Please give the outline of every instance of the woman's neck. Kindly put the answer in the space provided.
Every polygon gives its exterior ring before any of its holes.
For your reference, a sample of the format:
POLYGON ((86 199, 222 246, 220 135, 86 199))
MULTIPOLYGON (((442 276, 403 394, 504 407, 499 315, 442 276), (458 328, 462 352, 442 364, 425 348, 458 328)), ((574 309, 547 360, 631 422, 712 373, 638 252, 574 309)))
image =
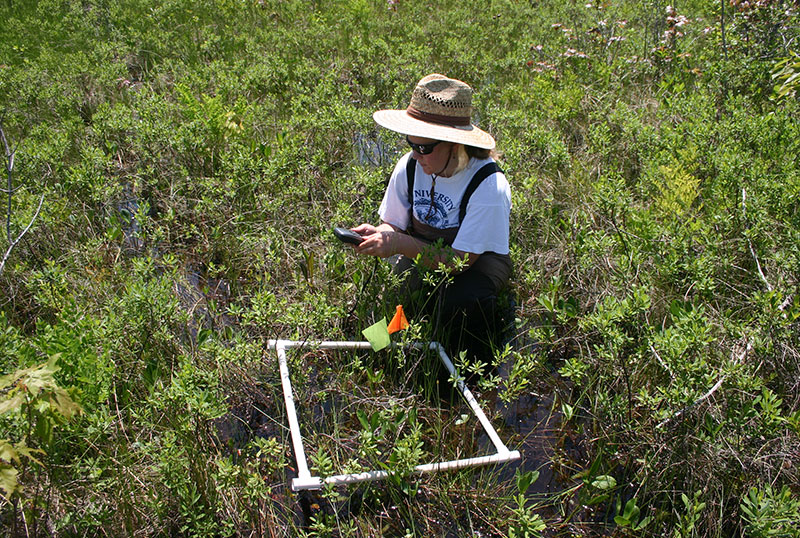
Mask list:
POLYGON ((453 144, 450 150, 450 154, 447 162, 442 172, 436 175, 439 177, 449 178, 457 174, 466 168, 469 162, 469 158, 463 145, 461 144, 453 144))

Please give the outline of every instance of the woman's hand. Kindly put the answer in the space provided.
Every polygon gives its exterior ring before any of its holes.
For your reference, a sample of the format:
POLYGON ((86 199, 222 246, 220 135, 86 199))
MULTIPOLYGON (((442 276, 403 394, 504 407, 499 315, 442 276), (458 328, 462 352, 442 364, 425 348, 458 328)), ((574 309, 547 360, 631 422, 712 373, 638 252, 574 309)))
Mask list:
POLYGON ((370 255, 385 258, 396 254, 396 243, 400 234, 390 224, 384 223, 377 227, 367 224, 362 224, 352 229, 364 238, 361 243, 353 247, 358 254, 370 255))
POLYGON ((377 232, 377 228, 372 225, 365 223, 351 229, 363 237, 366 237, 374 234, 377 232))
POLYGON ((396 253, 393 247, 397 233, 393 231, 376 231, 375 233, 365 236, 363 241, 358 245, 354 245, 354 248, 357 253, 385 258, 390 256, 396 253))

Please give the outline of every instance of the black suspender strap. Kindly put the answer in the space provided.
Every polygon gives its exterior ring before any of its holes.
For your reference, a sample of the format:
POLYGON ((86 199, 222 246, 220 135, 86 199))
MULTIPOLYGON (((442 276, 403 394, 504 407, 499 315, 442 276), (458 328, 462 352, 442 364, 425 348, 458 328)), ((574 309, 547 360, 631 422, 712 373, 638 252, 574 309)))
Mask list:
POLYGON ((474 192, 484 179, 497 172, 503 172, 495 162, 490 162, 481 167, 472 178, 462 198, 459 213, 459 226, 462 224, 466 215, 467 207, 470 198, 474 192))
POLYGON ((408 189, 408 200, 413 214, 413 190, 415 177, 415 173, 417 161, 409 156, 406 168, 407 179, 408 189))
MULTIPOLYGON (((470 198, 479 185, 488 177, 493 174, 498 172, 502 173, 502 169, 498 166, 496 162, 490 162, 481 167, 475 174, 470 181, 460 203, 459 216, 459 227, 465 217, 468 203, 470 198)), ((407 181, 408 187, 408 198, 410 206, 413 208, 413 192, 417 160, 409 157, 406 168, 407 181)))

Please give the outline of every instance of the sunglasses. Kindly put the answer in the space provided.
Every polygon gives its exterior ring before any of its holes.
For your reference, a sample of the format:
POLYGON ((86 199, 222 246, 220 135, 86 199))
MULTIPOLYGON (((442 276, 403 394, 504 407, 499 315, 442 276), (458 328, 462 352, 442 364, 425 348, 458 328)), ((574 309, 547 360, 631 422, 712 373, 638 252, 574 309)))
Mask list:
POLYGON ((414 151, 421 155, 426 155, 431 154, 434 150, 435 146, 441 143, 443 141, 438 141, 426 144, 419 144, 412 142, 406 135, 406 141, 413 151, 414 151))

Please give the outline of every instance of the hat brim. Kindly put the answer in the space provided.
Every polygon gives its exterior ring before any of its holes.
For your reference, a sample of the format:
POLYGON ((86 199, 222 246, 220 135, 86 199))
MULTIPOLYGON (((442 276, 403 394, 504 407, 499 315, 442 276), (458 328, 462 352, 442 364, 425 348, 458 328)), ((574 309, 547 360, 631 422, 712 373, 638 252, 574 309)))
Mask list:
POLYGON ((412 117, 404 110, 380 110, 373 113, 373 119, 381 126, 396 132, 407 135, 462 144, 485 149, 495 149, 495 140, 490 134, 473 125, 460 127, 443 125, 422 121, 412 117))

